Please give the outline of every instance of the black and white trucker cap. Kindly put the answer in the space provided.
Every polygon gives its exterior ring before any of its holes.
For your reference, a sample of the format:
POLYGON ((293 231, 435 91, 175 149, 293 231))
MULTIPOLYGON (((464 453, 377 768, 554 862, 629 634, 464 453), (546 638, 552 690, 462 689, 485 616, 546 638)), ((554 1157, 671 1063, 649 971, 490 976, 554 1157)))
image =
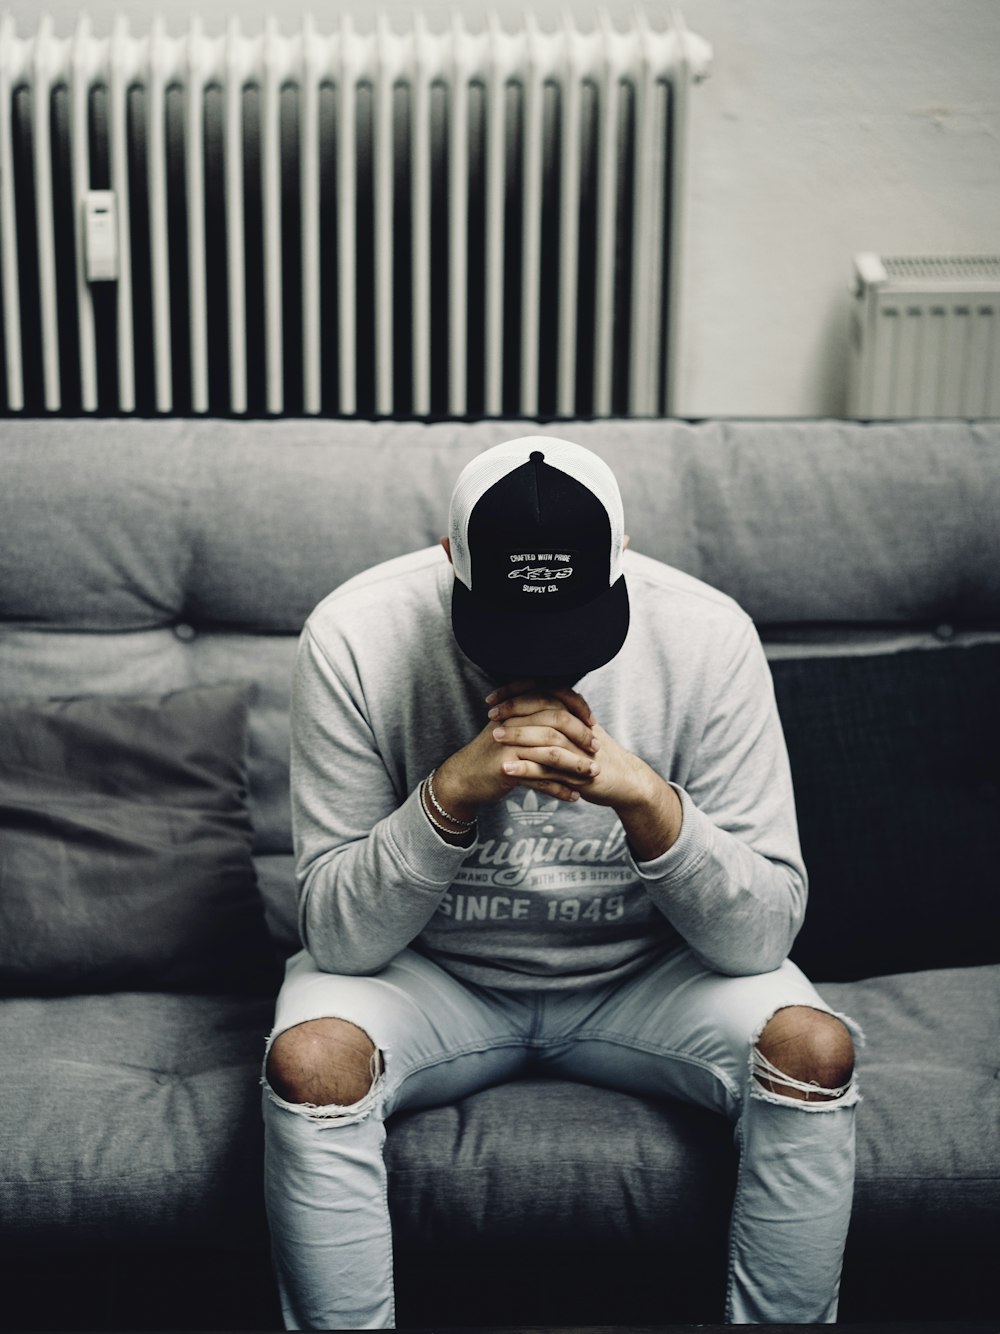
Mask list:
POLYGON ((629 621, 629 603, 622 567, 624 524, 621 497, 613 472, 597 454, 571 442, 545 436, 527 436, 497 445, 474 458, 460 474, 450 501, 449 533, 455 576, 452 599, 452 627, 461 650, 493 677, 579 677, 613 659, 625 642, 629 621))

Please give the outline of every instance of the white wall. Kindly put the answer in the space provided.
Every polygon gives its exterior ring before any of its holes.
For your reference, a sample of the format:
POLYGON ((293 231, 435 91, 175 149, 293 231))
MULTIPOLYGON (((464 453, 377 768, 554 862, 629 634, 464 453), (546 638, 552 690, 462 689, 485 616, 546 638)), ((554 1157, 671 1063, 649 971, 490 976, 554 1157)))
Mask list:
MULTIPOLYGON (((723 0, 678 0, 689 26, 712 43, 716 55, 710 78, 693 91, 684 355, 678 411, 687 416, 804 416, 837 414, 843 411, 848 293, 854 252, 1000 254, 1000 0, 723 0)), ((285 32, 312 6, 322 28, 332 26, 340 5, 311 6, 305 1, 189 1, 87 0, 96 31, 109 31, 112 15, 124 6, 135 31, 146 31, 153 12, 163 12, 171 31, 181 32, 193 7, 200 9, 210 31, 221 31, 223 18, 235 7, 249 31, 258 30, 264 14, 276 8, 285 32)), ((70 33, 80 6, 72 0, 56 0, 49 6, 59 35, 70 33)), ((33 0, 7 0, 20 31, 33 31, 40 12, 33 0)), ((383 9, 399 29, 409 25, 412 6, 402 0, 384 0, 383 9)), ((521 0, 495 0, 500 16, 512 27, 524 8, 521 0)), ((444 26, 450 6, 443 0, 427 0, 423 7, 435 25, 444 26)), ((547 25, 558 21, 559 0, 539 0, 533 7, 547 25)), ((607 9, 621 25, 632 8, 631 0, 608 0, 607 9)), ((460 5, 471 26, 479 27, 484 5, 460 5)), ((359 1, 352 6, 361 26, 369 23, 374 6, 359 1)), ((591 23, 594 6, 574 0, 582 23, 591 23)), ((654 24, 662 20, 665 4, 646 0, 654 24)))
POLYGON ((705 0, 682 0, 687 23, 715 46, 714 72, 693 96, 693 180, 689 216, 689 304, 683 411, 690 415, 825 415, 843 411, 846 351, 846 314, 853 253, 868 250, 893 254, 1000 253, 1000 4, 993 0, 705 0))

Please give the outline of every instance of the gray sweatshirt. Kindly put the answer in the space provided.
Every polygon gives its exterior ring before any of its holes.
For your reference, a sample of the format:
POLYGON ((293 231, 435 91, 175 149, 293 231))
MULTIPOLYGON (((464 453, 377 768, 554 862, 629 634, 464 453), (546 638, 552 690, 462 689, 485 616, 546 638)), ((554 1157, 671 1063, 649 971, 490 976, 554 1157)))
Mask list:
POLYGON ((472 850, 445 842, 426 818, 418 796, 421 780, 485 726, 491 682, 457 647, 450 624, 451 567, 437 546, 378 565, 335 589, 311 614, 299 644, 292 700, 292 804, 302 939, 320 969, 336 973, 373 974, 409 944, 465 980, 504 989, 575 987, 626 976, 684 942, 715 972, 737 975, 771 971, 783 961, 802 922, 806 893, 788 762, 767 663, 752 621, 728 596, 683 573, 629 550, 624 558, 632 618, 626 643, 613 661, 583 678, 578 687, 609 734, 671 782, 681 799, 684 822, 677 843, 654 861, 636 862, 614 811, 585 802, 563 803, 523 787, 480 813, 477 840, 472 850))

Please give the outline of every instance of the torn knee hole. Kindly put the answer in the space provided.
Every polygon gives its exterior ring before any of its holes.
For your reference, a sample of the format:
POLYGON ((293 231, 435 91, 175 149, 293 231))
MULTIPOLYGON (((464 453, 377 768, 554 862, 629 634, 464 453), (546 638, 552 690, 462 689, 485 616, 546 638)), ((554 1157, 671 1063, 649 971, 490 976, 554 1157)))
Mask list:
POLYGON ((751 1072, 760 1086, 777 1095, 807 1101, 834 1101, 843 1097, 850 1091, 853 1082, 854 1050, 850 1034, 845 1024, 835 1015, 806 1006, 791 1006, 778 1009, 763 1026, 752 1047, 751 1072))
POLYGON ((351 1108, 361 1102, 371 1093, 383 1069, 381 1054, 365 1032, 349 1022, 335 1019, 319 1019, 305 1022, 283 1032, 273 1042, 266 1063, 266 1080, 273 1092, 284 1101, 313 1108, 351 1108))

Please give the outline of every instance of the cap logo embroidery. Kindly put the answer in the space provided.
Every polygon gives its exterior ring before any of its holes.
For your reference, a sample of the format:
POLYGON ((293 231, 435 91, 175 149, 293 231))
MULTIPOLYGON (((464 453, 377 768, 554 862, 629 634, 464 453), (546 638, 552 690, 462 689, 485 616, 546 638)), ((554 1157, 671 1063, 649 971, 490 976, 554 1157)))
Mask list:
POLYGON ((541 551, 522 551, 507 555, 512 567, 507 574, 508 580, 520 582, 522 593, 556 593, 560 582, 569 578, 574 574, 573 554, 566 551, 549 550, 541 551))
POLYGON ((516 579, 546 581, 566 579, 574 573, 572 567, 553 568, 524 566, 510 571, 507 577, 512 580, 516 579))

